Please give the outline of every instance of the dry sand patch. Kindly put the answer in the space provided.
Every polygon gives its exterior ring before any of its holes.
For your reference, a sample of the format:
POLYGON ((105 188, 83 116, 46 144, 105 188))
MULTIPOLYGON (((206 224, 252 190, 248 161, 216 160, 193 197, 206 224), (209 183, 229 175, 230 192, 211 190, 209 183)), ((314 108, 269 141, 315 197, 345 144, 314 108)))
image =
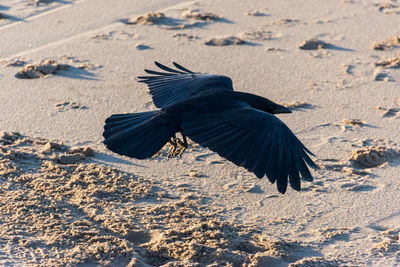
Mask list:
POLYGON ((2 262, 8 264, 50 265, 55 266, 87 264, 144 266, 148 264, 156 266, 174 262, 174 266, 197 266, 197 264, 207 264, 230 266, 260 266, 265 261, 281 263, 298 259, 297 251, 304 249, 301 244, 287 242, 279 240, 272 241, 258 229, 254 227, 224 221, 217 211, 204 203, 205 199, 198 193, 188 192, 188 188, 180 188, 182 195, 173 197, 169 191, 150 179, 133 175, 111 167, 86 162, 88 156, 94 156, 94 151, 89 148, 70 147, 58 142, 54 142, 41 138, 30 138, 14 132, 2 132, 0 140, 0 154, 1 200, 0 211, 3 216, 0 227, 2 262), (79 161, 64 161, 60 160, 63 155, 79 155, 79 161))

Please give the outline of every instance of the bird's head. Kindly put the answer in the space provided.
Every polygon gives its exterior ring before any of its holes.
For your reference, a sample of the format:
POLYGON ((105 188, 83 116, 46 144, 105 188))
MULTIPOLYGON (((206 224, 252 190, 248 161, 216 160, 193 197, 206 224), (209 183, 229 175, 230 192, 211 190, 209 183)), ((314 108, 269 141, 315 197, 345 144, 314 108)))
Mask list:
POLYGON ((267 99, 266 100, 268 101, 265 101, 263 108, 264 111, 269 113, 272 114, 288 113, 292 113, 292 111, 290 109, 283 106, 275 103, 267 99))
POLYGON ((288 113, 293 113, 290 109, 276 103, 266 98, 256 95, 244 92, 240 92, 236 91, 235 94, 237 96, 238 100, 243 101, 250 105, 252 107, 262 111, 267 112, 271 114, 288 113))

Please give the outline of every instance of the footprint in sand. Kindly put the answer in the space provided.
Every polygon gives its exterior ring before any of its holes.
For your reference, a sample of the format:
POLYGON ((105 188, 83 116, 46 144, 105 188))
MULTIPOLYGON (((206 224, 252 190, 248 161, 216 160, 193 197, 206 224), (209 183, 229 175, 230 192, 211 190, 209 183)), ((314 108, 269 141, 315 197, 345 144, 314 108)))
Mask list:
POLYGON ((150 46, 145 44, 137 44, 135 47, 136 50, 140 50, 141 51, 145 50, 154 49, 150 46))
POLYGON ((364 127, 376 128, 366 122, 359 119, 343 119, 342 123, 339 125, 341 129, 343 132, 350 131, 364 127))
POLYGON ((121 30, 123 31, 111 31, 107 33, 99 34, 94 35, 89 38, 97 41, 102 40, 100 41, 107 40, 125 40, 133 38, 138 39, 139 37, 138 35, 132 32, 128 32, 121 30))
POLYGON ((342 67, 342 72, 347 75, 353 75, 353 72, 354 66, 349 64, 343 64, 342 67))
POLYGON ((389 3, 377 3, 373 5, 376 6, 377 6, 379 11, 385 14, 400 14, 400 7, 397 5, 389 3))
POLYGON ((63 55, 59 57, 60 62, 65 63, 66 63, 73 69, 91 70, 92 71, 100 69, 104 66, 96 64, 92 64, 89 60, 85 59, 80 59, 74 56, 70 55, 63 55))
POLYGON ((378 68, 373 72, 372 79, 375 81, 392 82, 396 81, 390 76, 390 75, 387 71, 380 68, 378 68))
POLYGON ((57 1, 53 0, 29 0, 28 2, 28 6, 29 4, 32 5, 37 5, 35 6, 43 5, 47 5, 57 1))
POLYGON ((373 239, 377 241, 376 242, 370 250, 371 253, 382 257, 386 257, 393 256, 398 258, 400 249, 400 228, 393 228, 391 229, 385 230, 379 233, 377 238, 373 239))
POLYGON ((242 181, 240 184, 241 190, 243 190, 245 192, 252 193, 256 193, 260 194, 264 193, 264 192, 259 185, 257 185, 253 182, 246 181, 242 181))
POLYGON ((400 108, 387 108, 379 106, 376 106, 375 109, 382 112, 382 117, 388 118, 387 117, 399 118, 400 116, 400 108))
POLYGON ((264 27, 259 27, 258 29, 254 30, 249 30, 238 34, 237 37, 244 40, 254 40, 259 41, 272 40, 276 39, 281 36, 281 33, 274 33, 268 29, 264 27))
POLYGON ((222 19, 222 17, 218 15, 209 12, 205 12, 203 13, 197 10, 187 9, 189 10, 184 10, 181 15, 183 17, 181 18, 198 20, 209 21, 217 21, 222 19))
POLYGON ((343 184, 340 187, 348 191, 359 192, 366 192, 375 190, 384 187, 384 184, 376 184, 376 187, 375 185, 363 184, 347 183, 343 184))
POLYGON ((357 228, 354 227, 350 228, 345 227, 341 227, 339 228, 324 228, 316 230, 313 232, 319 237, 322 242, 335 242, 338 240, 348 240, 351 233, 357 232, 357 228))
POLYGON ((376 50, 385 51, 393 50, 395 48, 400 47, 400 38, 395 36, 389 39, 379 43, 373 43, 373 45, 371 47, 372 50, 376 50))
POLYGON ((57 111, 64 112, 62 111, 72 110, 76 110, 80 109, 80 110, 84 109, 88 109, 89 108, 81 104, 76 102, 66 101, 65 102, 59 103, 56 104, 57 111))
POLYGON ((1 64, 5 64, 6 67, 22 67, 26 65, 27 64, 29 64, 25 61, 20 59, 13 59, 9 60, 3 60, 0 62, 1 64))
POLYGON ((192 41, 198 39, 199 39, 199 37, 191 34, 185 33, 175 33, 172 37, 177 39, 178 40, 185 40, 192 41))
POLYGON ((300 21, 296 19, 280 19, 278 20, 273 22, 274 25, 289 27, 300 23, 300 21))
POLYGON ((319 193, 328 192, 328 189, 324 186, 322 182, 321 181, 319 185, 315 183, 313 184, 303 184, 302 187, 301 191, 306 192, 315 192, 319 193))
POLYGON ((251 16, 259 17, 268 16, 268 14, 262 11, 258 10, 251 10, 253 11, 249 11, 245 13, 246 15, 251 16))

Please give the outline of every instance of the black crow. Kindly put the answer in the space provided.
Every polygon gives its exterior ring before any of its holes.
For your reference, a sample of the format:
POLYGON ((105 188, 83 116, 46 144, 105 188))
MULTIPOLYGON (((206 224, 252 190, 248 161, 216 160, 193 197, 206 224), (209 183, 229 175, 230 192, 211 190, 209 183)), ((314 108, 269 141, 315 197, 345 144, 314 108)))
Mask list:
POLYGON ((105 139, 104 143, 110 150, 119 154, 139 159, 144 159, 154 156, 168 141, 172 146, 167 157, 180 156, 187 147, 186 135, 195 142, 206 147, 239 166, 243 166, 260 178, 266 175, 271 183, 276 182, 279 193, 285 193, 288 182, 296 191, 301 189, 300 177, 307 181, 312 181, 312 176, 307 166, 318 168, 308 154, 313 155, 284 123, 272 114, 291 113, 289 109, 262 97, 248 93, 233 91, 232 80, 227 76, 195 73, 174 62, 175 69, 154 62, 163 72, 144 69, 150 76, 138 76, 139 81, 147 84, 155 105, 159 110, 138 113, 122 114, 116 114, 106 119, 103 135, 105 139), (179 131, 182 136, 182 140, 175 136, 179 131))

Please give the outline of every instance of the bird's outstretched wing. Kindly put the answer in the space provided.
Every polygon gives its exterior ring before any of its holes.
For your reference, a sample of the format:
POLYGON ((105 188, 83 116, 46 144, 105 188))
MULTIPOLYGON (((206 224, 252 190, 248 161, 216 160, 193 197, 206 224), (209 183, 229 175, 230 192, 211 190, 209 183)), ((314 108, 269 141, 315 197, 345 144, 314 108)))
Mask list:
POLYGON ((177 103, 199 96, 210 94, 222 91, 233 91, 232 81, 229 77, 221 75, 215 75, 195 73, 174 62, 173 63, 176 69, 172 69, 157 62, 154 63, 164 72, 154 71, 145 69, 146 72, 152 75, 148 76, 139 76, 138 81, 147 84, 153 99, 155 106, 159 108, 165 108, 177 103))
POLYGON ((285 193, 287 186, 288 180, 293 189, 300 190, 301 186, 300 177, 307 181, 312 181, 312 176, 307 166, 319 168, 306 153, 312 154, 283 122, 273 115, 249 107, 243 108, 232 109, 221 112, 213 112, 202 113, 194 111, 186 113, 182 120, 182 125, 183 133, 190 137, 194 141, 203 146, 208 147, 213 151, 237 165, 242 166, 254 173, 257 177, 262 178, 265 174, 273 184, 276 180, 278 192, 285 193))

